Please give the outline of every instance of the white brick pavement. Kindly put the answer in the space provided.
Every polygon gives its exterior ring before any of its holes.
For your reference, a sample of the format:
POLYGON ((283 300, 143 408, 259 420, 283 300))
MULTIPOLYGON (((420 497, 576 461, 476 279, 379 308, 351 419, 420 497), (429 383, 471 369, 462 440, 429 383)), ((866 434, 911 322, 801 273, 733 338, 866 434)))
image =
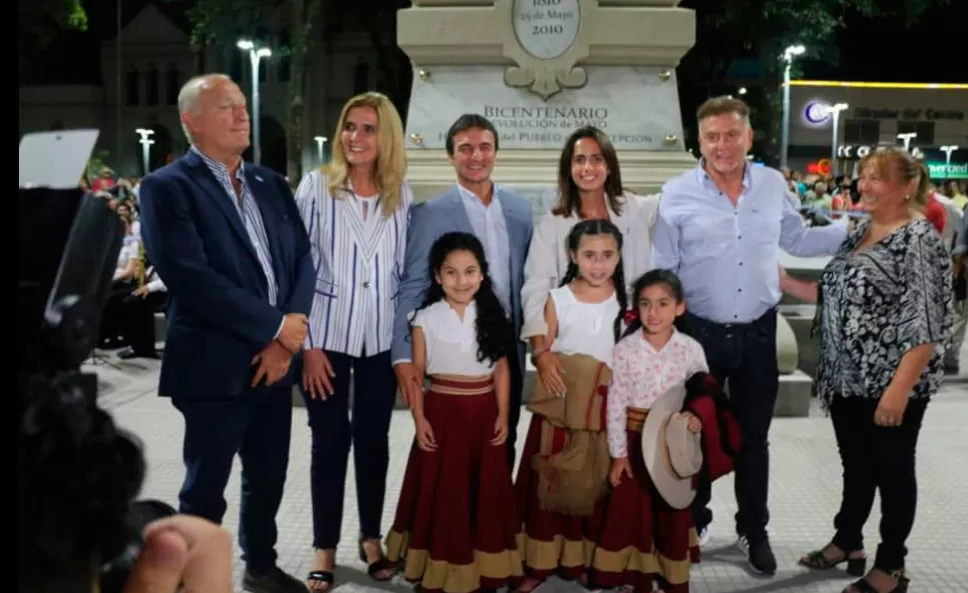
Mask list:
MULTIPOLYGON (((712 506, 717 518, 711 528, 712 539, 704 551, 704 562, 693 570, 694 593, 723 593, 737 591, 835 593, 849 582, 840 572, 810 573, 796 566, 796 557, 826 542, 831 535, 831 522, 840 496, 840 473, 830 422, 815 411, 810 418, 776 420, 772 429, 771 524, 772 542, 779 561, 779 573, 772 579, 751 577, 733 543, 732 515, 735 509, 730 478, 716 485, 712 506)), ((909 543, 909 571, 913 580, 911 591, 929 593, 965 593, 968 589, 968 501, 968 385, 947 385, 929 408, 919 443, 920 502, 916 526, 909 543)), ((158 363, 151 361, 124 365, 123 373, 104 366, 98 368, 104 382, 101 402, 113 412, 119 424, 142 438, 148 461, 148 478, 142 495, 174 502, 184 473, 180 459, 182 428, 180 416, 166 400, 154 396, 158 363)), ((304 409, 296 409, 288 480, 284 501, 278 517, 280 566, 300 577, 310 569, 311 524, 309 482, 309 435, 304 409)), ((403 581, 382 587, 366 578, 356 554, 355 543, 358 527, 352 462, 347 485, 343 537, 338 553, 337 590, 341 593, 379 593, 373 589, 405 593, 411 590, 403 581)), ((391 432, 391 463, 384 520, 384 530, 392 520, 413 427, 406 412, 395 412, 391 432)), ((227 491, 226 527, 233 531, 237 525, 240 476, 236 467, 227 491)), ((541 586, 540 593, 581 593, 579 587, 556 580, 541 586)), ((865 532, 873 555, 879 512, 876 507, 865 532)), ((528 417, 519 426, 522 440, 528 417)), ((242 567, 240 561, 236 567, 238 580, 242 567)))

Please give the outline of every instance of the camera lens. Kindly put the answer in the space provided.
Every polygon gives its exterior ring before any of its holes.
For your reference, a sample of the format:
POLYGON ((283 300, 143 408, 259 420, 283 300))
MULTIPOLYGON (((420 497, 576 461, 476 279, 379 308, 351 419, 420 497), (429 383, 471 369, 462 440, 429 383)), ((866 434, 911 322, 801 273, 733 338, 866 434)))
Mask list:
POLYGON ((147 525, 157 520, 175 515, 177 511, 166 503, 156 500, 142 500, 134 503, 131 507, 126 522, 128 534, 128 543, 120 554, 101 568, 100 589, 101 593, 121 593, 133 567, 143 547, 142 533, 147 525))

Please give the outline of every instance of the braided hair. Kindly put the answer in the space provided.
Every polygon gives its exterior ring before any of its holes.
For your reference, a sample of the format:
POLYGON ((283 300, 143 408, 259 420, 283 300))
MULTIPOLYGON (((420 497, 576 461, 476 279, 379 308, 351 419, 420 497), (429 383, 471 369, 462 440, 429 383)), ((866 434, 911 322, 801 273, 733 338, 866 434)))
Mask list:
POLYGON ((576 223, 569 232, 566 245, 570 257, 568 266, 565 276, 560 285, 565 286, 579 277, 579 269, 576 260, 582 237, 588 236, 611 235, 615 241, 619 257, 612 279, 619 308, 619 312, 613 324, 613 331, 616 342, 621 336, 625 313, 628 308, 628 301, 625 282, 623 262, 621 256, 623 241, 622 233, 613 223, 606 219, 587 219, 576 223))

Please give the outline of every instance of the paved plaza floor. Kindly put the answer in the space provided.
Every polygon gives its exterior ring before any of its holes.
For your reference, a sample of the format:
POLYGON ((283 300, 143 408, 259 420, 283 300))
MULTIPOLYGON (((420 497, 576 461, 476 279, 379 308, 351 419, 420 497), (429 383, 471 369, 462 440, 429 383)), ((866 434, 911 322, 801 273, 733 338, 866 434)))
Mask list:
MULTIPOLYGON (((734 545, 732 515, 735 509, 731 477, 715 485, 712 506, 716 519, 711 528, 711 540, 703 550, 703 562, 692 569, 693 593, 782 592, 837 593, 850 582, 843 572, 811 573, 795 565, 798 556, 827 542, 832 532, 831 522, 840 499, 840 469, 830 422, 816 409, 810 418, 778 419, 773 424, 771 436, 772 466, 770 496, 772 542, 779 562, 779 571, 772 580, 752 576, 734 545)), ((968 593, 968 383, 948 383, 929 408, 919 442, 918 465, 920 488, 917 522, 909 543, 908 565, 914 593, 968 593)), ((148 475, 142 496, 162 499, 177 506, 177 495, 184 473, 180 458, 183 422, 168 400, 156 397, 158 361, 124 362, 120 371, 107 366, 93 367, 102 378, 101 404, 111 411, 120 425, 136 434, 143 442, 148 462, 148 475)), ((291 457, 284 501, 278 516, 280 566, 301 577, 311 569, 311 504, 309 482, 310 439, 305 409, 294 409, 291 457)), ((348 593, 408 592, 412 589, 402 580, 384 586, 367 579, 356 553, 358 526, 354 478, 350 462, 341 544, 338 551, 337 592, 348 593)), ((391 429, 391 458, 383 526, 386 530, 392 520, 413 431, 408 412, 395 411, 391 429)), ((237 526, 240 483, 237 463, 225 495, 229 503, 224 526, 234 532, 237 526)), ((540 587, 539 593, 582 593, 578 586, 553 579, 540 587)), ((877 502, 866 531, 869 553, 873 555, 880 512, 877 502)), ((523 439, 529 418, 526 413, 519 426, 519 439, 523 439)), ((242 561, 236 562, 236 583, 241 582, 242 561)))

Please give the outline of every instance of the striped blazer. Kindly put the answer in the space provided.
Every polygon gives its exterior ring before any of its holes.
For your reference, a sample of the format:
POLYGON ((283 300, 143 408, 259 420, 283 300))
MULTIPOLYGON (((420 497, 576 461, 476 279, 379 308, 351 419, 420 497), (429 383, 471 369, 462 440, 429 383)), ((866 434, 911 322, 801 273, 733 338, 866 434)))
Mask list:
POLYGON ((393 335, 394 317, 399 283, 403 270, 410 210, 413 200, 412 192, 405 182, 401 188, 401 204, 391 216, 385 217, 378 197, 375 210, 365 220, 350 191, 334 199, 327 190, 325 176, 317 169, 304 176, 295 194, 296 203, 309 235, 313 262, 317 274, 306 348, 318 348, 357 357, 373 355, 390 350, 393 335))

